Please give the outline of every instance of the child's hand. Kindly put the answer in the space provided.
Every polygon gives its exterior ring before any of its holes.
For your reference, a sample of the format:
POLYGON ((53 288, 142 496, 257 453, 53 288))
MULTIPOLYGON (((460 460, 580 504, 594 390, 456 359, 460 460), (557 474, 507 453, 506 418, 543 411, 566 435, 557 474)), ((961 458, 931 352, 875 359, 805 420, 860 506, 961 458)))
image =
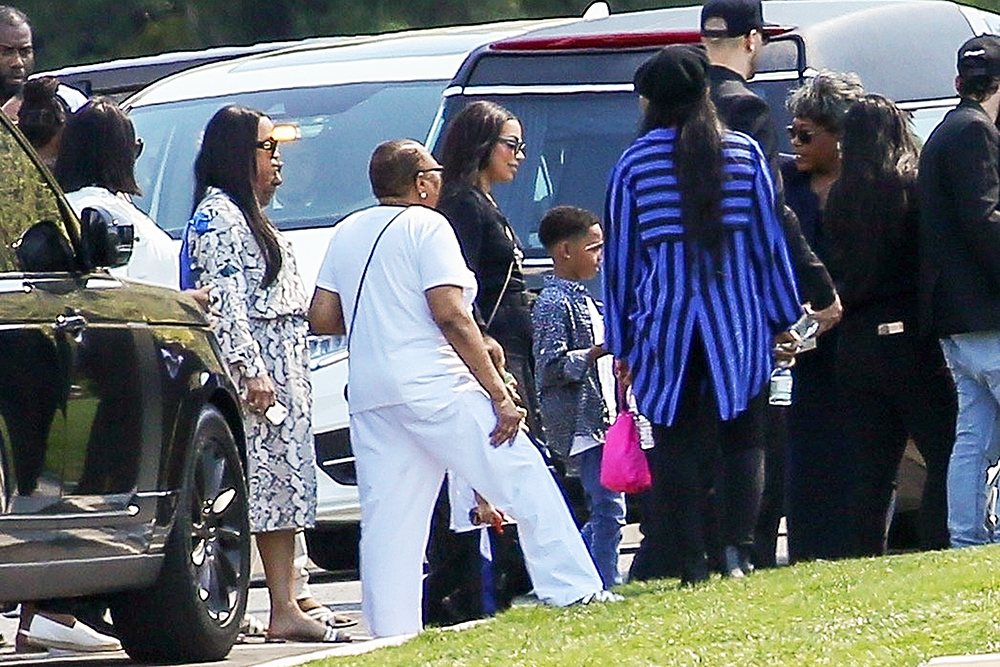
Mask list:
POLYGON ((624 359, 615 359, 614 366, 614 373, 616 378, 621 386, 622 390, 626 390, 632 386, 633 379, 629 363, 624 359))
POLYGON ((470 521, 475 525, 490 525, 499 533, 503 533, 502 524, 506 521, 506 517, 502 511, 495 507, 476 493, 477 506, 470 510, 470 521))
POLYGON ((591 365, 598 359, 603 356, 604 356, 610 353, 601 345, 594 345, 589 349, 588 354, 588 361, 591 365))

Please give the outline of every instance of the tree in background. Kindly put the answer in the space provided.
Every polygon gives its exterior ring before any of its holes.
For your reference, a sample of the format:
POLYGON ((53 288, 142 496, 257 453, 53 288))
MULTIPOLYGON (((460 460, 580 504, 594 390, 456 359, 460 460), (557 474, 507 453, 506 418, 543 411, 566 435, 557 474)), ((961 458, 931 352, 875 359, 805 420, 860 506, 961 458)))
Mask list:
MULTIPOLYGON (((38 71, 64 66, 172 51, 320 36, 376 33, 393 30, 485 22, 509 19, 580 15, 593 0, 194 0, 0 0, 13 3, 28 14, 34 27, 38 71)), ((682 0, 610 0, 613 11, 691 4, 682 0)))
MULTIPOLYGON (((517 19, 581 15, 593 0, 0 0, 14 4, 28 14, 34 27, 38 71, 70 65, 164 52, 320 36, 362 34, 407 29, 517 19)), ((607 0, 613 12, 697 4, 691 0, 607 0)), ((1000 0, 978 0, 969 4, 1000 12, 1000 0)))

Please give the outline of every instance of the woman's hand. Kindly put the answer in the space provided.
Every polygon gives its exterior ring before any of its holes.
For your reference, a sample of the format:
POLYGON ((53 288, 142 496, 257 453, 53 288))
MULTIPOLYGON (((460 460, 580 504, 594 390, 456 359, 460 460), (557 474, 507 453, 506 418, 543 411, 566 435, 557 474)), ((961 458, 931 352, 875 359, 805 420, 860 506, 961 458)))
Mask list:
POLYGON ((843 312, 843 308, 839 294, 835 294, 835 299, 831 305, 819 311, 814 311, 809 303, 804 306, 805 312, 816 320, 819 324, 818 336, 835 326, 841 319, 843 312))
POLYGON ((789 368, 794 365, 796 353, 798 352, 800 340, 790 331, 784 331, 776 335, 774 339, 774 345, 772 351, 775 362, 780 366, 789 368))
POLYGON ((276 389, 269 375, 266 374, 258 377, 249 378, 245 381, 247 392, 246 400, 251 411, 261 415, 276 402, 276 389))
POLYGON ((209 312, 210 302, 210 297, 211 285, 205 285, 199 288, 183 290, 183 293, 193 298, 206 313, 209 312))
POLYGON ((513 440, 518 431, 524 417, 524 411, 518 408, 509 395, 505 393, 501 400, 493 400, 493 407, 497 417, 497 424, 490 436, 491 445, 495 447, 513 440))

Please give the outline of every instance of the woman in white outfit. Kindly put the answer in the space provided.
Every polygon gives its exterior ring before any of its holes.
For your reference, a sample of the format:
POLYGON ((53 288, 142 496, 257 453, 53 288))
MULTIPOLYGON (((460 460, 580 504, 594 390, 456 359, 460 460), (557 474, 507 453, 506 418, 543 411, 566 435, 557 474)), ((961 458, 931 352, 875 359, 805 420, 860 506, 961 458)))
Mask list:
POLYGON ((454 471, 492 503, 517 520, 527 567, 539 599, 557 605, 609 599, 559 490, 534 445, 521 430, 521 417, 470 313, 478 284, 465 262, 452 226, 433 208, 441 190, 441 167, 423 146, 408 139, 380 144, 368 165, 373 191, 381 204, 349 216, 334 228, 308 315, 314 333, 347 335, 351 359, 348 383, 352 446, 355 454, 361 507, 360 563, 364 614, 374 636, 415 633, 421 629, 421 577, 431 514, 446 469, 454 471))
POLYGON ((141 194, 134 175, 134 165, 142 149, 142 143, 136 138, 132 122, 111 98, 96 97, 70 116, 62 136, 54 174, 78 216, 85 207, 102 207, 116 218, 133 224, 135 238, 131 257, 128 265, 110 270, 116 277, 178 289, 178 260, 176 248, 168 234, 132 203, 131 196, 141 194))

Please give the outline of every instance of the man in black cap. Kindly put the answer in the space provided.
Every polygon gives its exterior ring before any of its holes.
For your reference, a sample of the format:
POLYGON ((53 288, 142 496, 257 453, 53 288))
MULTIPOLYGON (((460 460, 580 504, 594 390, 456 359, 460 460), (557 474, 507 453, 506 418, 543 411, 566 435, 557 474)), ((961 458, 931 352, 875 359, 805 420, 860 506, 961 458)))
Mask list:
MULTIPOLYGON (((767 103, 747 86, 747 79, 754 75, 759 57, 767 39, 760 0, 708 0, 701 9, 701 36, 710 64, 709 75, 710 95, 721 119, 728 128, 748 134, 759 143, 771 167, 771 172, 780 194, 780 173, 774 123, 767 103)), ((828 328, 839 319, 840 306, 827 270, 809 247, 793 214, 787 208, 782 218, 803 297, 818 311, 819 318, 828 328)), ((778 197, 779 206, 783 206, 783 197, 778 197)))
MULTIPOLYGON (((721 120, 731 129, 746 133, 757 140, 768 160, 779 195, 777 199, 782 224, 789 247, 802 297, 809 305, 824 331, 837 323, 843 310, 828 271, 812 250, 802 233, 796 216, 784 203, 774 123, 767 103, 747 86, 747 80, 755 74, 760 55, 768 38, 760 0, 708 0, 701 9, 701 35, 711 66, 709 71, 710 93, 721 120)), ((787 438, 783 412, 779 409, 772 409, 767 428, 767 459, 766 484, 756 539, 757 565, 774 566, 778 524, 783 513, 784 451, 787 438)), ((731 563, 724 566, 732 571, 731 563)), ((743 563, 743 570, 751 564, 743 563)))
POLYGON ((995 125, 1000 107, 1000 36, 986 35, 969 39, 958 51, 956 87, 961 99, 929 136, 919 162, 921 281, 920 288, 921 324, 938 337, 956 384, 959 406, 956 428, 956 439, 949 465, 947 484, 950 540, 953 548, 993 542, 995 527, 989 517, 988 468, 996 464, 1000 449, 995 426, 1000 415, 1000 205, 1000 134, 995 125))

